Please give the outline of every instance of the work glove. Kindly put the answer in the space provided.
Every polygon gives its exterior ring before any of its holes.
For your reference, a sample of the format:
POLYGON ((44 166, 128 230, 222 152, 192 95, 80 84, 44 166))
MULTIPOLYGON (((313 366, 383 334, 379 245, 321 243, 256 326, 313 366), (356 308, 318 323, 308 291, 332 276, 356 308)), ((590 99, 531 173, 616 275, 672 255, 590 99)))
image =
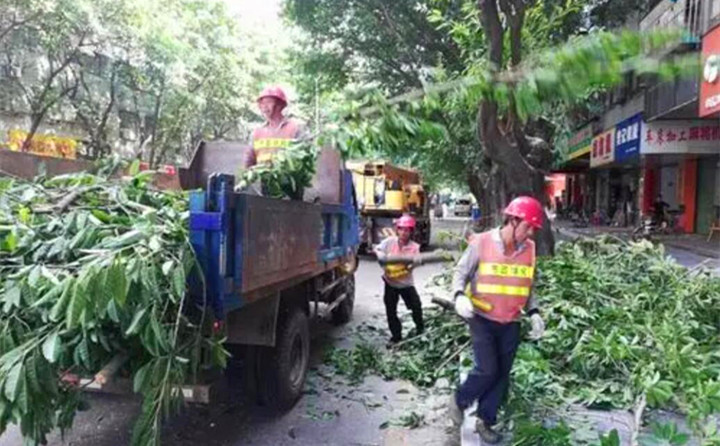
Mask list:
POLYGON ((474 318, 474 312, 472 303, 468 297, 464 294, 458 293, 455 300, 455 310, 458 315, 464 319, 468 320, 474 318))
POLYGON ((540 339, 544 335, 545 329, 545 324, 542 318, 539 313, 535 313, 530 316, 531 326, 531 330, 529 336, 531 340, 536 340, 540 339))

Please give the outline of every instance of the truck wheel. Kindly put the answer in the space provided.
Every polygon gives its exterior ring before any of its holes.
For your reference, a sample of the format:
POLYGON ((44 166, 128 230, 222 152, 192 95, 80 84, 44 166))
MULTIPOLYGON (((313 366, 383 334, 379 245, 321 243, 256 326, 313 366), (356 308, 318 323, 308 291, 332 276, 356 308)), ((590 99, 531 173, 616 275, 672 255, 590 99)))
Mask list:
POLYGON ((287 316, 281 320, 277 335, 275 347, 266 349, 260 354, 260 372, 258 378, 260 390, 260 401, 266 406, 274 410, 283 411, 289 410, 295 403, 301 395, 307 374, 310 352, 310 339, 307 315, 299 308, 292 308, 287 316))
POLYGON ((353 274, 349 274, 346 279, 344 286, 340 289, 340 293, 346 293, 347 297, 332 311, 332 320, 334 324, 338 325, 346 323, 351 320, 354 306, 355 292, 355 279, 353 274))

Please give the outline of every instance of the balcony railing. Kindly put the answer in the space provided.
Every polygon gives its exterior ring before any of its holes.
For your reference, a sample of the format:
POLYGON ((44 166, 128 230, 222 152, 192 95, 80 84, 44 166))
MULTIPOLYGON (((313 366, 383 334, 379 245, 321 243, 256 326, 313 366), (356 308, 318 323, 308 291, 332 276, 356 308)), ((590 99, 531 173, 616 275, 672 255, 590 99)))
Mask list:
POLYGON ((672 28, 678 28, 684 30, 682 43, 699 43, 704 30, 703 9, 702 0, 679 0, 675 1, 667 0, 662 0, 647 14, 640 23, 640 30, 643 31, 672 28))
POLYGON ((680 78, 670 81, 659 83, 647 89, 645 96, 645 119, 649 121, 657 118, 661 118, 667 114, 697 100, 699 88, 699 79, 694 78, 680 78))

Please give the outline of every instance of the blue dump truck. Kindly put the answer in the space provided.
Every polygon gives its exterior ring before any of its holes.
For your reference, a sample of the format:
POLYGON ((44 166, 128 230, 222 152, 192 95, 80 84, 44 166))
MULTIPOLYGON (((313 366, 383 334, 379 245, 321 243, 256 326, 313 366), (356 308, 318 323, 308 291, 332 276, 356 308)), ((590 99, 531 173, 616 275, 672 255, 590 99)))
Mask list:
MULTIPOLYGON (((242 143, 200 143, 188 168, 179 170, 181 188, 190 190, 190 237, 204 276, 204 286, 198 279, 190 282, 190 291, 194 299, 204 299, 214 315, 215 327, 226 332, 228 349, 241 361, 245 388, 253 391, 261 402, 273 408, 286 409, 292 406, 301 394, 307 373, 310 351, 309 322, 317 318, 327 318, 340 325, 351 318, 355 293, 354 273, 357 268, 358 218, 352 176, 345 168, 339 154, 330 148, 319 153, 315 178, 311 190, 312 202, 277 199, 235 192, 235 176, 247 148, 242 143)), ((185 390, 186 399, 200 401, 207 399, 207 391, 185 390)))

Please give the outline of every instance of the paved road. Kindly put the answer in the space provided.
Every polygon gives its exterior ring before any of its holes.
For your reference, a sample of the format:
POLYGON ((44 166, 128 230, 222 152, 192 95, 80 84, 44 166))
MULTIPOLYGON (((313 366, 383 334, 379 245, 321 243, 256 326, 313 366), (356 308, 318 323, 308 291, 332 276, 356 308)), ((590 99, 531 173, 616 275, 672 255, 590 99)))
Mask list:
MULTIPOLYGON (((330 368, 323 365, 323 352, 330 346, 347 347, 361 336, 381 349, 389 337, 385 321, 380 268, 372 258, 363 258, 356 276, 357 290, 354 318, 347 326, 336 327, 323 323, 315 324, 313 339, 313 368, 308 380, 306 393, 293 410, 279 417, 261 413, 253 406, 239 398, 232 397, 228 401, 209 407, 194 407, 175 417, 164 427, 163 442, 175 446, 196 445, 255 445, 264 446, 305 445, 310 446, 333 445, 453 445, 455 435, 447 433, 446 399, 424 394, 409 383, 399 381, 387 382, 377 377, 368 378, 359 386, 349 386, 339 377, 333 376, 330 368), (428 426, 412 430, 395 427, 382 430, 378 427, 385 422, 395 420, 414 411, 425 415, 428 426)), ((78 414, 73 430, 62 439, 59 434, 52 435, 48 442, 52 446, 119 446, 128 444, 139 407, 137 398, 102 395, 89 395, 91 410, 78 414)), ((424 306, 429 308, 431 296, 422 292, 422 285, 433 275, 443 269, 441 264, 421 266, 415 273, 424 306)), ((436 236, 445 231, 459 233, 464 226, 464 219, 455 219, 448 221, 434 221, 433 231, 436 236)), ((0 439, 0 446, 18 446, 22 443, 18 428, 10 428, 0 439)), ((401 314, 408 313, 401 303, 401 314)), ((405 325, 405 333, 412 327, 405 325)))

